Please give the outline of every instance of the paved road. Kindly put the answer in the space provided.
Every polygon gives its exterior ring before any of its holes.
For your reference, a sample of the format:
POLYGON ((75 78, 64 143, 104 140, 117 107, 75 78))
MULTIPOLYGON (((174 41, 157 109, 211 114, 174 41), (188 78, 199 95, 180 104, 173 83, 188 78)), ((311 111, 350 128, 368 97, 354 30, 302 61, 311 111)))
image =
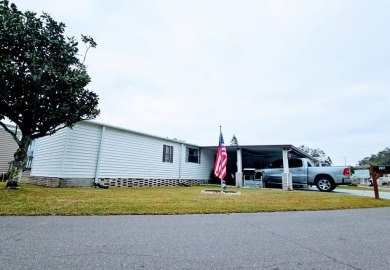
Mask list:
POLYGON ((390 269, 390 208, 377 208, 333 211, 240 214, 165 216, 113 216, 63 217, 59 216, 31 217, 0 217, 0 269, 179 269, 362 269, 390 269))

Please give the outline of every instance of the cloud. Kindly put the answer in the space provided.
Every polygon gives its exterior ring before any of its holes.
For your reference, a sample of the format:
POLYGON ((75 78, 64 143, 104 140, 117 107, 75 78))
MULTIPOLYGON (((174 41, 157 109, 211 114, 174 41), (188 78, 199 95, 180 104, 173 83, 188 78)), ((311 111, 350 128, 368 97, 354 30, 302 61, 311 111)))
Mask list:
POLYGON ((219 126, 222 125, 226 142, 235 134, 241 144, 304 144, 314 148, 320 147, 338 164, 344 164, 344 158, 353 163, 386 147, 390 133, 388 128, 389 62, 387 26, 390 22, 387 12, 390 6, 386 1, 285 1, 281 0, 263 1, 116 1, 112 3, 103 1, 70 1, 66 3, 45 0, 27 1, 23 0, 16 3, 21 9, 46 10, 56 19, 66 23, 68 33, 77 37, 82 33, 92 35, 98 44, 97 48, 88 53, 87 62, 92 81, 88 88, 99 93, 102 114, 97 120, 165 137, 173 137, 202 145, 216 145, 218 138, 219 126))

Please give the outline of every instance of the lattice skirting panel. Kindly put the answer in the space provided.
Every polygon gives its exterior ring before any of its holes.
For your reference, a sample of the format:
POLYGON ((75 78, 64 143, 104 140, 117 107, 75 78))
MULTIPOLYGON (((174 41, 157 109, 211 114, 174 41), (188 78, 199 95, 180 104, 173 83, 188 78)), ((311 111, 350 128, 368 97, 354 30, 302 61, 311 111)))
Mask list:
POLYGON ((179 186, 183 185, 187 186, 204 185, 209 183, 209 180, 194 180, 188 179, 184 180, 172 179, 151 179, 119 178, 103 178, 99 180, 100 184, 111 187, 144 187, 175 186, 179 186))
MULTIPOLYGON (((99 183, 105 186, 114 187, 154 187, 167 186, 165 187, 174 186, 188 186, 205 185, 209 183, 209 180, 200 180, 184 179, 180 180, 176 179, 152 179, 130 178, 100 178, 99 183)), ((36 176, 30 176, 28 179, 28 183, 42 186, 53 187, 92 187, 93 185, 94 179, 88 178, 63 178, 36 176)))

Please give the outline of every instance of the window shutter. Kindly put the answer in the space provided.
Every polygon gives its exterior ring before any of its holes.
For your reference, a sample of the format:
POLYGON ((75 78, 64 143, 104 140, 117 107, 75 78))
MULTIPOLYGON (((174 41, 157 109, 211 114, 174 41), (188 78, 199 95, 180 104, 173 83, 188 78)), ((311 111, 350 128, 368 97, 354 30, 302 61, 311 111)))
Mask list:
POLYGON ((199 154, 198 158, 198 162, 200 165, 201 161, 201 149, 198 149, 198 156, 199 154))
POLYGON ((173 163, 173 146, 170 146, 170 163, 173 163))
POLYGON ((166 149, 166 145, 163 145, 163 154, 162 161, 165 162, 166 149))
POLYGON ((189 158, 189 149, 190 148, 186 147, 186 160, 184 161, 188 162, 189 158))

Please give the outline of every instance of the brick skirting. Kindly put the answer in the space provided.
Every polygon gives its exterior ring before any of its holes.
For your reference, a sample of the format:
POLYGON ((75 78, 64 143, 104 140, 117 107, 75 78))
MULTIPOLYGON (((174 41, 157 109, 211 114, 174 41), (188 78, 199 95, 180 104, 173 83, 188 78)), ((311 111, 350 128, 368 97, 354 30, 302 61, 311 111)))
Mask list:
MULTIPOLYGON (((114 187, 158 187, 163 186, 167 187, 184 185, 188 186, 201 185, 209 184, 209 180, 199 180, 181 179, 183 180, 175 179, 152 179, 130 178, 99 178, 99 183, 105 186, 114 187)), ((46 177, 30 176, 28 182, 31 184, 49 187, 92 187, 93 185, 94 179, 88 178, 66 178, 46 177)))
POLYGON ((28 183, 41 186, 52 187, 92 187, 94 179, 90 178, 64 178, 48 177, 30 176, 28 179, 28 183))

